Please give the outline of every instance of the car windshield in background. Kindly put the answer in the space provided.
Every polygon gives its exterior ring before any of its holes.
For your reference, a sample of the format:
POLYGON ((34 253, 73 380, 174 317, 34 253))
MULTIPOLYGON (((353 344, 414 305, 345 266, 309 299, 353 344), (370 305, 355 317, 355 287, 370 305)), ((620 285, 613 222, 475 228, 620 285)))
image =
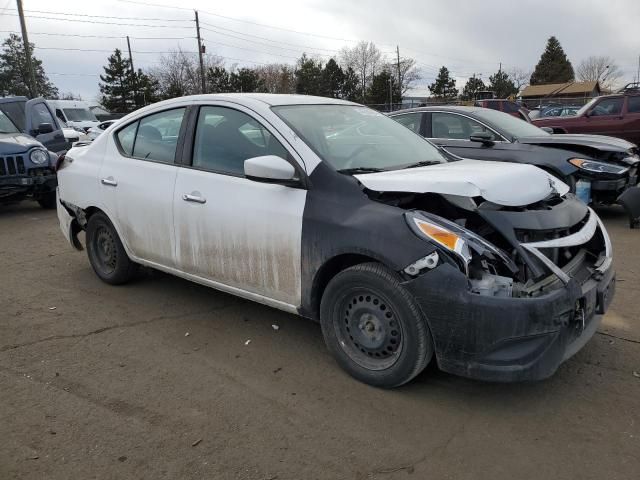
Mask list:
POLYGON ((441 163, 448 161, 432 144, 402 125, 380 113, 363 106, 347 105, 291 105, 273 107, 273 111, 283 119, 322 159, 338 170, 391 170, 420 164, 441 163))
POLYGON ((69 121, 98 121, 94 114, 88 109, 78 108, 65 108, 64 112, 66 116, 69 121))
POLYGON ((519 138, 535 136, 547 136, 551 134, 525 121, 499 111, 485 109, 474 112, 480 120, 484 120, 489 123, 508 136, 514 141, 519 138))
POLYGON ((0 133, 19 133, 18 129, 11 120, 4 112, 0 111, 0 133))

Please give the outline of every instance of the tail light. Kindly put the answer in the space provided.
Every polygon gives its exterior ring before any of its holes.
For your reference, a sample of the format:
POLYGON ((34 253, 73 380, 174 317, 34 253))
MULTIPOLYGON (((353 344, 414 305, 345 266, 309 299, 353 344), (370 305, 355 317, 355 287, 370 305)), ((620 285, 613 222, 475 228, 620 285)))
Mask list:
POLYGON ((59 156, 56 162, 55 169, 56 172, 60 170, 64 167, 65 158, 65 154, 63 154, 59 156))

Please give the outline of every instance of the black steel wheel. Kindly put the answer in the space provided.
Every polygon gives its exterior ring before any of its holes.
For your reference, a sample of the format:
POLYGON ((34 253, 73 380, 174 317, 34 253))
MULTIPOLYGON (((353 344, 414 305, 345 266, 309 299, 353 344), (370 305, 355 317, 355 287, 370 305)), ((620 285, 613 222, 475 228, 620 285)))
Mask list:
POLYGON ((91 216, 88 222, 86 233, 87 252, 91 265, 98 276, 107 283, 116 285, 124 283, 131 279, 135 272, 137 265, 129 259, 115 229, 105 214, 100 212, 91 216))
POLYGON ((388 388, 401 385, 409 381, 424 369, 433 355, 432 341, 426 321, 412 296, 401 284, 398 275, 379 264, 367 263, 348 268, 334 277, 329 283, 322 297, 320 317, 324 338, 329 349, 341 366, 354 377, 371 385, 388 388))

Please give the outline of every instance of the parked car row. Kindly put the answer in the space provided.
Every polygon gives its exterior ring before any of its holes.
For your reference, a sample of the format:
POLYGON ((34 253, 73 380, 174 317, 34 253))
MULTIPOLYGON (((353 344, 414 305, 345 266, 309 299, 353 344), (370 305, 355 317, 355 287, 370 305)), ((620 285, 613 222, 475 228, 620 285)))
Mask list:
POLYGON ((83 248, 77 234, 84 230, 88 259, 97 276, 110 285, 128 282, 140 264, 318 321, 330 353, 351 376, 372 385, 395 388, 418 375, 433 358, 443 371, 495 382, 547 378, 592 337, 614 294, 615 282, 610 239, 596 212, 575 197, 561 178, 592 178, 592 184, 605 172, 631 183, 631 167, 623 160, 638 154, 621 144, 613 151, 606 141, 568 139, 560 146, 537 128, 495 110, 437 108, 402 112, 392 118, 360 105, 341 100, 297 95, 227 94, 178 98, 146 107, 118 121, 89 144, 75 146, 59 160, 57 210, 63 235, 75 249, 83 248), (546 171, 533 165, 537 156, 544 157, 546 171))

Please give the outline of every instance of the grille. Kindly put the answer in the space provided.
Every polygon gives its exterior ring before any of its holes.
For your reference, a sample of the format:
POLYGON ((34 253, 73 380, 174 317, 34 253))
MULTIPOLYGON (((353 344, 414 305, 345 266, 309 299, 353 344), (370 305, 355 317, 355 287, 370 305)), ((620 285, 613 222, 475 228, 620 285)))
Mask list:
POLYGON ((23 156, 8 156, 6 157, 0 157, 0 176, 14 175, 19 174, 25 174, 26 172, 23 156))

